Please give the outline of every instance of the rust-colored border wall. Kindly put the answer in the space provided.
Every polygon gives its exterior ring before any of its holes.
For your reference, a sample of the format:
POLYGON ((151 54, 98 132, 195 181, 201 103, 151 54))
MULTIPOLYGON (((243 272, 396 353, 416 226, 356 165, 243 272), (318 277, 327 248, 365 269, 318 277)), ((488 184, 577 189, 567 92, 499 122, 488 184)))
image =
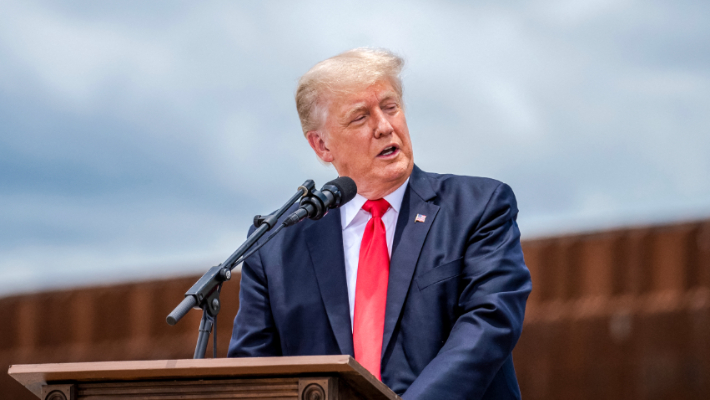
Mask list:
MULTIPOLYGON (((166 316, 182 298, 184 293, 200 276, 177 279, 134 283, 14 296, 0 299, 0 321, 4 325, 0 330, 0 367, 4 371, 12 364, 93 361, 166 359, 192 358, 201 313, 195 311, 191 312, 175 326, 169 326, 165 321, 166 316)), ((222 293, 223 307, 218 320, 218 355, 225 357, 231 331, 232 320, 238 309, 239 274, 235 274, 232 280, 224 285, 222 293)), ((4 372, 0 375, 0 399, 36 399, 4 372)), ((210 344, 207 356, 212 356, 210 344)))
POLYGON ((691 223, 626 229, 532 240, 523 243, 524 254, 532 275, 534 288, 528 303, 523 334, 513 355, 524 399, 710 399, 710 220, 691 223))
MULTIPOLYGON (((525 241, 523 245, 526 261, 531 271, 534 288, 529 300, 523 334, 513 354, 524 399, 710 399, 710 220, 690 223, 623 229, 588 234, 570 235, 525 241)), ((10 364, 110 360, 190 358, 194 349, 199 312, 192 312, 175 327, 167 326, 165 317, 199 276, 161 281, 152 281, 13 296, 0 300, 0 366, 5 372, 10 364)), ((219 356, 225 356, 233 318, 238 308, 239 274, 223 288, 223 306, 218 324, 219 356)), ((11 399, 33 399, 32 395, 4 373, 0 375, 0 397, 11 399)))

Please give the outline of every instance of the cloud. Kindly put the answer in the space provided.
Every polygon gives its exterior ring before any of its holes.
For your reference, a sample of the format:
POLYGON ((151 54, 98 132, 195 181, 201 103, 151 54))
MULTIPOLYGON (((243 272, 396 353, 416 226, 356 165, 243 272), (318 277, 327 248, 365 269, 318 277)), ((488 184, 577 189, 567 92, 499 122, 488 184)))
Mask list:
POLYGON ((407 115, 417 163, 425 170, 495 177, 513 185, 521 210, 519 222, 525 237, 628 223, 651 222, 710 215, 710 134, 710 63, 708 5, 698 1, 659 3, 595 0, 572 3, 549 0, 529 2, 319 2, 55 2, 7 1, 0 5, 0 224, 0 270, 5 278, 0 293, 65 284, 201 271, 222 260, 239 244, 253 215, 276 209, 308 177, 321 184, 335 176, 334 169, 321 166, 302 137, 292 98, 298 77, 319 60, 357 46, 387 47, 408 59, 404 75, 407 115))

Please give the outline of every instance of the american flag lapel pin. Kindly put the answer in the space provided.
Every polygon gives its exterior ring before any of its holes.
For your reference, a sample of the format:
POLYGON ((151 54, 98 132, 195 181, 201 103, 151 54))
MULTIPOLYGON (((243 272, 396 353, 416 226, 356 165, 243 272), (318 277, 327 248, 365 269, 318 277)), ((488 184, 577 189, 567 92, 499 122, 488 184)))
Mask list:
POLYGON ((426 215, 418 214, 417 214, 415 218, 415 223, 418 222, 424 223, 426 219, 426 215))

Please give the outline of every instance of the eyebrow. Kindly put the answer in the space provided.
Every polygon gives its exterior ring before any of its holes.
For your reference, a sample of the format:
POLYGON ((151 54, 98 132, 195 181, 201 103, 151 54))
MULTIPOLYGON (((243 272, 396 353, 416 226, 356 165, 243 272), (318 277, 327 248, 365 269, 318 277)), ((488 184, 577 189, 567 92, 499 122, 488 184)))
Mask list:
POLYGON ((388 91, 383 95, 381 100, 380 103, 393 99, 398 99, 399 96, 398 96, 396 92, 392 91, 388 91))
MULTIPOLYGON (((345 118, 349 120, 354 115, 362 111, 367 110, 367 107, 362 103, 358 103, 355 107, 350 110, 345 114, 345 118)), ((395 91, 391 91, 385 93, 380 101, 380 103, 393 99, 397 99, 398 97, 395 91)))
POLYGON ((347 112, 345 116, 348 120, 350 119, 356 114, 362 111, 367 110, 367 107, 363 104, 359 104, 347 112))

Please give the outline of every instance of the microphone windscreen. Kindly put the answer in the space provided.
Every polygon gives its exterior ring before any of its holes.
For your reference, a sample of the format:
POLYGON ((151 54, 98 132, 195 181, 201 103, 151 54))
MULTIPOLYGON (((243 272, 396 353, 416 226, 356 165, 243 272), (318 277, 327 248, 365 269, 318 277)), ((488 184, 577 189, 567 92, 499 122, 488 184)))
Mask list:
POLYGON ((346 203, 350 201, 354 198, 357 193, 357 188, 356 184, 352 178, 345 176, 341 176, 325 184, 328 185, 332 185, 339 189, 341 200, 339 206, 341 206, 346 203))

